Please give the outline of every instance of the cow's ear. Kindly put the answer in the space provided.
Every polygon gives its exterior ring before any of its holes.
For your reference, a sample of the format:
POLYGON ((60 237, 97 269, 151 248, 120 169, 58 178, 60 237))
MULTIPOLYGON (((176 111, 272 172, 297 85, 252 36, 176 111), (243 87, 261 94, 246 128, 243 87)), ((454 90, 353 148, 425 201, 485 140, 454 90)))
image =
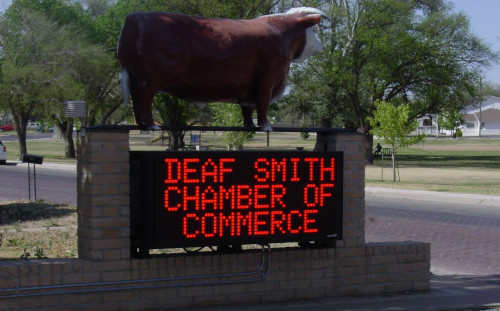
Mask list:
POLYGON ((307 28, 315 25, 319 23, 321 18, 321 15, 317 14, 310 14, 312 15, 303 16, 299 18, 299 23, 305 28, 307 28))

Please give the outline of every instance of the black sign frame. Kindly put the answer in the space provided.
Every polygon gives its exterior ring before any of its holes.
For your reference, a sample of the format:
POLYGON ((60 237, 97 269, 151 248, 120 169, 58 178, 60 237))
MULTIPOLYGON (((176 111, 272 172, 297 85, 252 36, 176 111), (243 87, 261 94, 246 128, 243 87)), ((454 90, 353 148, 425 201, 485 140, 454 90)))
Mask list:
POLYGON ((342 238, 343 182, 343 152, 271 151, 168 151, 162 152, 130 151, 131 234, 133 256, 146 256, 151 249, 204 246, 214 246, 314 241, 318 246, 332 246, 334 241, 342 238), (226 194, 227 200, 219 203, 219 209, 210 194, 204 196, 203 204, 210 200, 211 205, 198 206, 199 201, 184 199, 219 191, 226 194), (272 221, 276 222, 272 234, 265 223, 272 221), (242 229, 244 235, 232 236, 235 228, 242 229), (229 203, 230 198, 234 199, 238 192, 238 203, 229 203), (202 221, 211 230, 200 228, 202 221), (320 171, 325 181, 319 183, 320 171), (251 200, 247 197, 249 193, 255 193, 251 200), (238 218, 238 226, 232 225, 238 218), (230 188, 234 196, 228 195, 230 188), (304 201, 298 204, 299 197, 304 201), (185 234, 180 234, 181 228, 185 234), (196 237, 185 238, 190 235, 196 237))

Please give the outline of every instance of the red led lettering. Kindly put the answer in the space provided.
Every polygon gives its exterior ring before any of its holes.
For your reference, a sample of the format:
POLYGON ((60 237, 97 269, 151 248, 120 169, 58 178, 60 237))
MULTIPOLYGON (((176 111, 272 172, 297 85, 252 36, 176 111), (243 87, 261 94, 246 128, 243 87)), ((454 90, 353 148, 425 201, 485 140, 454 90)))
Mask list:
POLYGON ((257 171, 258 172, 254 177, 257 181, 258 182, 267 182, 270 176, 270 173, 267 167, 262 167, 261 163, 265 164, 268 167, 270 163, 268 161, 266 158, 258 158, 254 163, 254 167, 257 171))
POLYGON ((222 183, 224 182, 224 174, 230 173, 234 170, 231 168, 225 168, 224 165, 226 163, 232 163, 236 161, 234 158, 222 158, 220 159, 219 160, 219 182, 222 183))
POLYGON ((219 213, 219 236, 222 237, 224 236, 224 228, 229 226, 230 230, 230 236, 235 236, 236 234, 236 219, 235 214, 233 211, 229 216, 225 216, 223 213, 219 213))
POLYGON ((283 208, 287 207, 286 206, 286 205, 282 200, 284 196, 286 193, 286 188, 282 185, 272 185, 271 188, 271 208, 275 208, 276 207, 278 203, 283 208))
POLYGON ((266 225, 266 221, 263 221, 259 220, 259 216, 263 215, 267 215, 270 213, 267 211, 261 211, 257 212, 254 212, 254 216, 253 227, 254 227, 253 234, 256 235, 266 235, 270 232, 267 230, 259 230, 259 226, 263 226, 266 225))
POLYGON ((207 177, 211 177, 212 178, 214 183, 217 183, 218 177, 218 176, 217 172, 218 168, 214 161, 211 160, 213 159, 209 159, 202 165, 201 174, 201 182, 205 184, 207 177), (212 169, 208 170, 207 169, 207 168, 211 168, 212 169))
POLYGON ((309 181, 314 181, 314 163, 319 161, 319 159, 317 158, 304 158, 305 163, 306 162, 309 162, 309 181))
POLYGON ((166 169, 166 173, 167 177, 164 182, 168 184, 169 183, 177 183, 181 177, 180 178, 181 167, 181 163, 177 160, 179 159, 164 159, 164 161, 167 165, 166 169), (174 164, 173 166, 174 162, 176 164, 176 168, 175 169, 176 173, 177 173, 175 177, 173 176, 174 164))
POLYGON ((318 229, 316 228, 309 228, 309 224, 313 224, 317 221, 314 219, 309 219, 309 215, 312 214, 317 214, 319 210, 315 209, 311 209, 313 210, 304 210, 304 222, 303 220, 304 228, 304 233, 314 233, 318 232, 318 229))
POLYGON ((320 206, 324 206, 324 199, 328 197, 332 197, 332 193, 329 193, 324 190, 327 188, 333 188, 334 186, 334 184, 321 184, 320 187, 320 206))
POLYGON ((164 179, 158 175, 162 184, 163 202, 155 212, 161 211, 162 215, 156 221, 157 226, 160 221, 165 221, 168 226, 166 232, 173 226, 179 231, 175 237, 185 241, 191 241, 185 245, 212 245, 239 244, 254 240, 258 242, 265 241, 269 242, 313 239, 323 231, 323 217, 330 217, 330 209, 336 207, 333 200, 335 187, 335 171, 336 159, 332 156, 317 156, 313 153, 305 155, 293 152, 293 157, 287 157, 283 152, 265 157, 261 155, 251 158, 250 162, 233 157, 219 158, 217 153, 204 153, 200 159, 192 154, 179 153, 180 158, 161 158, 164 163, 164 179))
POLYGON ((295 234, 300 233, 300 230, 303 228, 300 226, 296 227, 298 228, 293 229, 292 226, 293 221, 292 217, 293 215, 297 215, 298 217, 302 217, 302 214, 297 210, 292 210, 288 215, 288 225, 287 223, 288 230, 290 233, 295 234))
POLYGON ((248 230, 248 235, 252 235, 252 213, 250 213, 245 216, 238 212, 236 218, 236 232, 237 236, 240 236, 241 235, 241 231, 243 226, 247 226, 248 230))
POLYGON ((271 181, 274 182, 276 181, 276 172, 281 172, 281 177, 282 175, 281 181, 286 181, 286 172, 287 174, 286 165, 286 160, 284 157, 281 162, 277 162, 273 157, 271 160, 271 173, 272 171, 271 177, 271 181))
POLYGON ((181 205, 183 204, 179 203, 175 206, 170 206, 170 191, 175 192, 178 194, 182 194, 181 190, 176 186, 169 186, 166 191, 165 189, 164 196, 164 207, 169 211, 179 211, 177 210, 183 206, 181 205))
POLYGON ((238 185, 237 187, 237 191, 236 208, 239 209, 246 209, 250 208, 251 202, 252 190, 249 185, 238 185))
POLYGON ((334 181, 335 179, 334 172, 335 174, 335 159, 333 158, 330 159, 330 165, 329 167, 325 167, 325 159, 322 158, 320 162, 320 180, 323 181, 325 180, 325 172, 329 172, 330 173, 330 177, 329 179, 330 181, 334 181))
POLYGON ((211 186, 209 186, 202 192, 201 197, 201 210, 205 210, 208 205, 212 205, 213 210, 216 210, 218 207, 218 201, 217 194, 211 186))
POLYGON ((201 232, 206 238, 214 237, 217 231, 217 224, 216 217, 214 213, 207 213, 202 217, 201 222, 201 232), (209 222, 213 223, 211 228, 207 228, 207 219, 208 219, 211 218, 209 222))
POLYGON ((254 189, 254 207, 257 208, 269 208, 269 204, 266 204, 263 202, 262 201, 268 202, 268 195, 259 190, 264 189, 269 189, 269 185, 256 185, 254 189))
POLYGON ((304 189, 304 205, 305 203, 307 207, 316 207, 319 202, 319 189, 313 184, 308 184, 304 189), (312 191, 312 196, 310 194, 311 194, 312 191), (312 200, 311 201, 311 196, 312 198, 312 200))
POLYGON ((225 208, 224 202, 229 200, 230 204, 230 208, 231 210, 236 208, 236 203, 235 205, 236 199, 236 192, 235 187, 233 184, 229 189, 225 189, 222 185, 219 188, 219 206, 221 210, 224 210, 225 208))
POLYGON ((300 160, 300 158, 291 158, 290 160, 292 163, 292 167, 293 169, 292 174, 292 178, 289 180, 293 182, 297 181, 300 181, 300 179, 298 176, 298 163, 300 160))
POLYGON ((195 173, 198 171, 194 168, 190 168, 188 167, 189 163, 198 163, 199 161, 199 159, 195 158, 185 158, 183 162, 183 182, 186 183, 199 183, 200 180, 197 178, 189 178, 189 176, 187 176, 191 173, 195 173))
POLYGON ((273 211, 271 212, 271 216, 270 227, 271 233, 273 236, 276 232, 280 233, 285 234, 286 232, 282 225, 286 218, 282 211, 273 211))
POLYGON ((184 211, 187 211, 189 207, 188 205, 190 205, 189 202, 194 202, 194 209, 198 211, 200 208, 199 199, 200 187, 195 185, 194 190, 195 188, 195 193, 190 195, 188 192, 188 187, 184 185, 183 190, 183 207, 184 211))
POLYGON ((193 232, 189 232, 189 220, 195 220, 197 223, 200 219, 196 214, 190 213, 185 216, 183 220, 183 233, 186 238, 194 238, 200 233, 198 232, 200 231, 196 230, 193 232))

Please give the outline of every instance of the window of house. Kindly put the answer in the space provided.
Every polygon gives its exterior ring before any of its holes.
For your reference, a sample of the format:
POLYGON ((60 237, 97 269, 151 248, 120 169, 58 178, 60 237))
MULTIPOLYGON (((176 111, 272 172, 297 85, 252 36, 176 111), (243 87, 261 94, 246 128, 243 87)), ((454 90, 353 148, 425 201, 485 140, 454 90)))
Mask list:
POLYGON ((424 119, 422 120, 423 122, 423 126, 432 126, 432 119, 424 119))
POLYGON ((474 127, 474 123, 467 123, 466 126, 467 129, 474 129, 475 125, 474 127))

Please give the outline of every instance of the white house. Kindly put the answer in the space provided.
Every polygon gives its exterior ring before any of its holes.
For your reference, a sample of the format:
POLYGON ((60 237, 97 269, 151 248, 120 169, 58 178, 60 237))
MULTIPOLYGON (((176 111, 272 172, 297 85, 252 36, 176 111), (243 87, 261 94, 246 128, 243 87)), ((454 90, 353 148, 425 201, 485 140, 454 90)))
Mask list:
POLYGON ((434 114, 427 114, 417 119, 418 123, 418 125, 417 130, 413 133, 416 134, 424 134, 427 136, 437 136, 445 134, 444 132, 443 134, 443 129, 441 129, 441 132, 438 132, 438 115, 434 114))
POLYGON ((495 96, 487 95, 489 96, 484 96, 484 100, 476 104, 468 106, 461 111, 466 123, 461 128, 463 136, 485 136, 500 135, 500 98, 495 96))

